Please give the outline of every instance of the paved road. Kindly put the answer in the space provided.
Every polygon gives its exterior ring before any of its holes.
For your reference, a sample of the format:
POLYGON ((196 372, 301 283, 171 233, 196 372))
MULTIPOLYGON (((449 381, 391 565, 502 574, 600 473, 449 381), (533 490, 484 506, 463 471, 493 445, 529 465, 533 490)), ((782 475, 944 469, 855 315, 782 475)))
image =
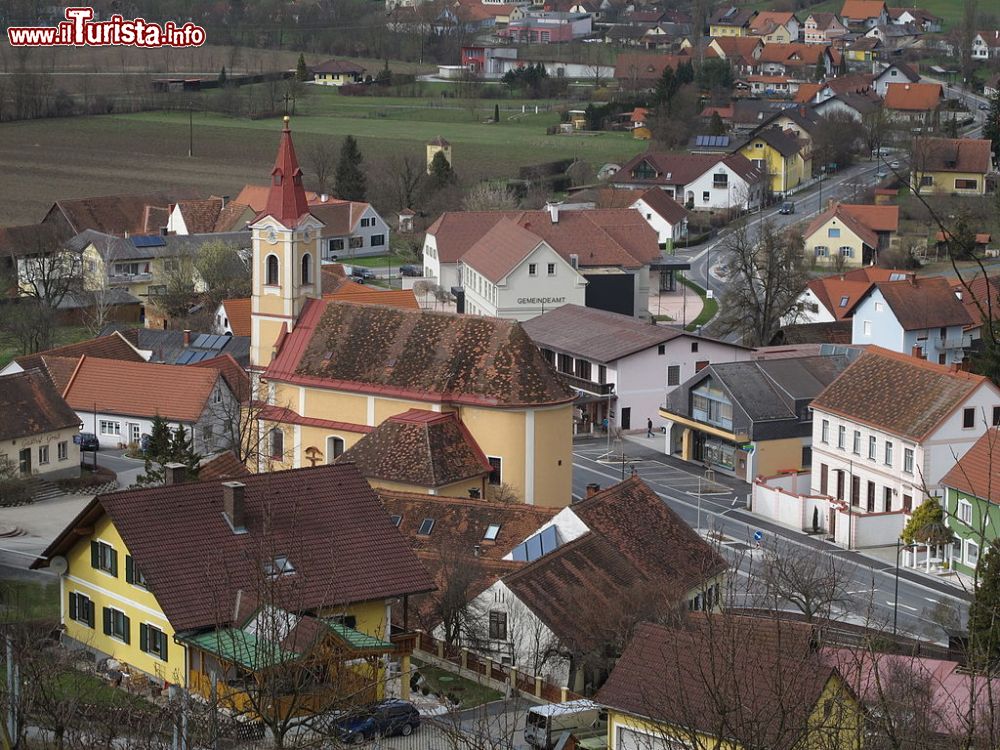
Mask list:
MULTIPOLYGON (((727 488, 724 492, 698 494, 699 473, 695 467, 660 452, 662 435, 649 440, 650 448, 645 448, 626 440, 626 455, 633 461, 625 467, 625 475, 632 465, 668 505, 693 527, 718 530, 732 541, 723 545, 744 585, 735 587, 746 592, 745 584, 761 554, 754 549, 753 534, 757 529, 764 532, 764 548, 781 550, 793 545, 841 560, 851 580, 852 603, 844 618, 860 623, 869 610, 875 621, 891 628, 893 615, 895 572, 894 565, 841 548, 817 538, 758 519, 744 509, 750 485, 718 474, 715 480, 727 488)), ((942 603, 955 608, 964 616, 969 598, 954 586, 908 570, 901 570, 899 580, 898 628, 900 632, 944 642, 946 635, 934 618, 934 609, 942 603)), ((594 482, 607 486, 622 479, 622 464, 601 463, 596 459, 608 449, 604 441, 595 440, 575 443, 573 489, 575 496, 585 496, 587 483, 594 482)))

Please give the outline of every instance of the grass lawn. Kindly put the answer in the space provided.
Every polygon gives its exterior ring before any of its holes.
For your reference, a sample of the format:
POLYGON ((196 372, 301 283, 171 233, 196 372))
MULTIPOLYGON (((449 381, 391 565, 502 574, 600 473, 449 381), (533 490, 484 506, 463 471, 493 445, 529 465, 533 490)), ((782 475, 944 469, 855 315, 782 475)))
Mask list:
MULTIPOLYGON (((85 327, 63 326, 56 329, 54 346, 61 346, 93 337, 85 327)), ((20 347, 17 342, 0 335, 0 368, 6 366, 13 358, 22 354, 20 347)))
POLYGON ((405 258, 397 254, 390 255, 372 256, 356 258, 342 257, 338 256, 338 261, 346 265, 367 267, 371 268, 392 266, 398 273, 398 267, 402 264, 417 264, 412 258, 405 258))
POLYGON ((57 620, 60 614, 58 581, 14 580, 1 580, 0 585, 0 622, 13 622, 48 619, 57 620))
MULTIPOLYGON (((963 4, 960 0, 920 0, 917 6, 943 19, 943 31, 958 26, 962 20, 963 4)), ((807 19, 809 14, 813 12, 833 12, 839 15, 844 5, 843 0, 823 0, 823 1, 798 10, 796 14, 802 24, 807 19)), ((773 8, 774 4, 773 0, 757 0, 749 5, 758 10, 769 10, 773 8)), ((981 4, 979 9, 983 9, 981 4)))
POLYGON ((432 692, 440 696, 452 693, 458 700, 462 709, 472 708, 490 702, 502 699, 503 695, 492 689, 435 666, 425 665, 416 667, 426 680, 432 692))
POLYGON ((694 331, 708 323, 718 313, 718 300, 714 297, 710 299, 707 297, 706 292, 702 287, 686 278, 682 274, 678 274, 677 279, 683 284, 694 291, 702 299, 703 305, 701 313, 690 323, 684 329, 688 331, 694 331))

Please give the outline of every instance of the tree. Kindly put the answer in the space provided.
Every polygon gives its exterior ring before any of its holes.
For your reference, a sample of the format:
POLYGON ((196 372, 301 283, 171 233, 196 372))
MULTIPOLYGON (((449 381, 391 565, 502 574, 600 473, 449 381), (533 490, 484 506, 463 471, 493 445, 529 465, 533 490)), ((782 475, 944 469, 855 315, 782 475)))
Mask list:
POLYGON ((708 133, 711 135, 726 135, 727 129, 718 111, 717 110, 712 113, 708 127, 708 133))
POLYGON ((816 82, 822 81, 826 74, 825 64, 823 54, 818 57, 814 72, 814 78, 816 82))
POLYGON ((307 156, 315 180, 316 192, 327 194, 332 192, 334 172, 337 166, 337 153, 333 143, 326 139, 322 139, 313 143, 308 149, 307 156))
POLYGON ((385 59, 383 68, 379 71, 374 80, 374 84, 381 86, 389 86, 392 82, 392 73, 389 67, 388 59, 385 59))
POLYGON ((420 607, 418 611, 424 627, 428 632, 439 625, 443 631, 443 639, 449 646, 475 639, 480 630, 481 616, 469 605, 478 592, 477 587, 485 573, 480 558, 457 546, 450 548, 442 549, 440 553, 440 569, 436 576, 437 590, 428 595, 429 605, 420 607))
POLYGON ((929 496, 913 512, 901 533, 902 542, 908 545, 924 540, 922 532, 929 527, 944 525, 944 512, 938 500, 934 496, 929 496))
POLYGON ((681 85, 693 83, 695 79, 695 73, 693 64, 691 60, 686 60, 678 65, 676 72, 676 75, 681 85))
POLYGON ((668 111, 670 110, 672 101, 681 84, 673 69, 669 65, 664 67, 663 72, 657 82, 654 95, 654 100, 661 105, 665 105, 668 111))
POLYGON ((496 181, 492 182, 480 182, 468 191, 463 201, 463 210, 470 211, 513 210, 517 208, 517 196, 503 182, 496 181))
POLYGON ((812 622, 818 618, 831 619, 835 607, 843 607, 849 603, 848 589, 854 572, 839 559, 830 555, 795 546, 790 546, 780 550, 771 550, 766 554, 761 577, 768 595, 776 608, 780 608, 782 602, 790 603, 800 610, 808 622, 812 622))
POLYGON ((199 297, 196 292, 194 258, 189 252, 184 251, 172 259, 173 263, 164 274, 164 282, 158 290, 149 292, 149 300, 166 318, 183 318, 187 316, 199 297))
POLYGON ((838 169, 849 166, 852 162, 861 142, 856 120, 846 113, 834 112, 829 115, 819 118, 813 136, 813 163, 816 169, 824 165, 836 164, 838 169))
MULTIPOLYGON (((457 178, 444 152, 439 150, 435 154, 431 161, 429 177, 430 187, 436 190, 455 182, 457 178)), ((404 204, 405 207, 413 204, 404 204)))
POLYGON ((968 625, 971 651, 980 666, 992 669, 1000 663, 1000 540, 993 540, 980 559, 977 570, 977 579, 973 600, 970 606, 968 625))
POLYGON ((235 299, 249 297, 251 293, 252 277, 247 258, 237 245, 217 240, 206 243, 199 248, 193 265, 206 285, 209 299, 214 306, 226 299, 235 299))
POLYGON ((891 125, 891 121, 884 107, 880 105, 862 115, 862 123, 866 144, 869 152, 875 154, 879 152, 891 125))
POLYGON ((304 54, 300 53, 297 63, 295 77, 297 81, 304 82, 309 80, 309 71, 304 58, 304 54))
POLYGON ((738 334, 744 343, 750 346, 767 346, 782 324, 782 319, 793 306, 806 285, 808 278, 804 255, 804 243, 800 235, 791 231, 783 232, 769 221, 761 222, 757 238, 752 236, 748 223, 743 218, 736 226, 724 244, 731 281, 721 300, 721 312, 715 323, 717 330, 724 334, 738 334))
POLYGON ((990 101, 990 108, 983 126, 983 138, 991 141, 991 146, 994 156, 994 161, 1000 163, 1000 88, 999 86, 990 101))
POLYGON ((140 486, 158 485, 164 481, 164 465, 171 463, 184 463, 187 480, 197 478, 199 464, 201 457, 193 448, 193 442, 184 426, 180 424, 172 433, 166 423, 157 415, 154 419, 150 440, 145 453, 144 473, 137 477, 136 484, 140 486))
POLYGON ((363 157, 353 136, 348 135, 343 142, 335 175, 337 196, 343 200, 364 201, 366 194, 366 178, 362 167, 363 157))
POLYGON ((977 32, 978 24, 978 0, 963 0, 963 13, 959 31, 959 56, 960 66, 964 82, 968 84, 971 80, 975 69, 976 62, 972 57, 972 50, 973 40, 977 32))
POLYGON ((699 87, 703 90, 714 94, 731 90, 734 81, 732 69, 728 61, 716 58, 712 58, 704 61, 697 70, 696 81, 699 87))

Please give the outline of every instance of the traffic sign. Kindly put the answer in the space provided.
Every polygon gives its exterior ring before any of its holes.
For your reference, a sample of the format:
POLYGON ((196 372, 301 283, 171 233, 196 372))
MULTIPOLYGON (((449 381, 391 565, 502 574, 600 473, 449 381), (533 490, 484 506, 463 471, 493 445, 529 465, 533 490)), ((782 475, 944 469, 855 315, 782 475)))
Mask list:
POLYGON ((753 535, 753 539, 758 542, 760 542, 763 538, 763 532, 760 530, 756 530, 753 535))
POLYGON ((82 436, 78 434, 73 436, 73 440, 74 444, 81 444, 82 440, 82 436))

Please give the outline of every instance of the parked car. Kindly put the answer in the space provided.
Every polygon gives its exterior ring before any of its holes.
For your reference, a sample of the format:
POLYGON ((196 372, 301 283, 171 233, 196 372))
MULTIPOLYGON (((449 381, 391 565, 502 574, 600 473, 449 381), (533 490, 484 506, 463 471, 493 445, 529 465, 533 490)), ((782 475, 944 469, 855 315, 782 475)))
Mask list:
POLYGON ((787 202, 783 202, 779 210, 779 214, 786 215, 790 215, 795 213, 795 207, 794 203, 790 201, 785 201, 787 202))
POLYGON ((368 268, 357 266, 353 266, 351 272, 351 276, 364 280, 371 279, 375 279, 376 277, 375 273, 368 268))
POLYGON ((419 277, 423 275, 423 268, 416 265, 409 264, 400 266, 400 273, 402 276, 413 277, 419 277))
POLYGON ((360 744, 375 737, 400 734, 405 736, 410 734, 420 726, 420 714, 412 703, 396 699, 390 699, 361 710, 345 714, 334 719, 333 727, 342 742, 353 744, 360 744))
POLYGON ((99 440, 96 434, 89 432, 82 432, 80 435, 80 447, 81 451, 98 451, 100 448, 99 440))

